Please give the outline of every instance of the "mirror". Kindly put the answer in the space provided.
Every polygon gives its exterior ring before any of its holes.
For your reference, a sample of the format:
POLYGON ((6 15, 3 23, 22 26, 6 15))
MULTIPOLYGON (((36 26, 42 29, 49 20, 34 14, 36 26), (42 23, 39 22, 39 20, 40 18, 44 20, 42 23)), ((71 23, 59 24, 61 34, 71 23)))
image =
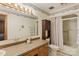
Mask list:
MULTIPOLYGON (((4 32, 3 32, 3 35, 2 32, 0 32, 0 41, 2 41, 2 38, 4 38, 4 40, 8 40, 8 39, 18 39, 18 38, 22 38, 22 37, 37 36, 38 35, 38 18, 35 15, 32 14, 32 12, 33 10, 31 11, 31 14, 24 13, 13 9, 13 8, 7 8, 3 6, 3 7, 0 6, 0 14, 6 15, 6 19, 5 19, 6 21, 4 22, 4 24, 2 23, 2 20, 1 17, 0 18, 1 21, 0 21, 0 24, 3 24, 4 25, 4 29, 3 28, 4 32), (4 35, 4 36, 3 36, 4 35), (5 37, 6 36, 6 37, 5 37)), ((0 25, 0 31, 2 30, 1 25, 0 25)), ((21 10, 22 11, 22 10, 21 10)))

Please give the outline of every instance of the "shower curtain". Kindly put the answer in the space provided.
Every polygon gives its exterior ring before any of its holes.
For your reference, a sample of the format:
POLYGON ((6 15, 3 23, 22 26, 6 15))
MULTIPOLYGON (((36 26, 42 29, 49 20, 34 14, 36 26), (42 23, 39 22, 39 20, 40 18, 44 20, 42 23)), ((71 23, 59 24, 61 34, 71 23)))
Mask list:
POLYGON ((62 26, 62 22, 61 17, 54 17, 56 18, 51 18, 51 44, 58 45, 56 46, 63 47, 63 35, 62 26))

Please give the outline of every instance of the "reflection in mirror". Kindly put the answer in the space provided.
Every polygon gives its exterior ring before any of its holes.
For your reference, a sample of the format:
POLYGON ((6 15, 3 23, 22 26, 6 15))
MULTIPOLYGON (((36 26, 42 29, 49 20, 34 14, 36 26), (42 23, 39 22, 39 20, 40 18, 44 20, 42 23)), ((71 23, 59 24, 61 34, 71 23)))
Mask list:
POLYGON ((32 20, 32 25, 30 27, 30 36, 37 36, 38 34, 38 22, 39 21, 35 20, 33 22, 32 20))
POLYGON ((20 12, 16 10, 13 6, 15 5, 13 4, 11 4, 11 6, 6 4, 5 6, 5 4, 1 4, 0 6, 0 16, 1 14, 3 14, 7 16, 6 21, 7 22, 3 22, 3 21, 5 18, 4 16, 2 21, 2 19, 1 16, 0 17, 0 41, 4 40, 5 39, 16 39, 26 37, 33 36, 37 36, 38 34, 38 23, 37 18, 38 20, 37 16, 35 16, 32 12, 33 10, 29 8, 26 9, 29 9, 30 11, 30 13, 26 12, 28 11, 24 11, 25 8, 22 8, 24 9, 20 11, 20 12), (8 7, 10 8, 7 8, 8 7), (24 12, 21 12, 22 11, 24 12))
POLYGON ((6 31, 6 24, 5 26, 6 22, 6 15, 0 14, 0 41, 6 40, 7 39, 6 36, 8 35, 5 35, 6 31))

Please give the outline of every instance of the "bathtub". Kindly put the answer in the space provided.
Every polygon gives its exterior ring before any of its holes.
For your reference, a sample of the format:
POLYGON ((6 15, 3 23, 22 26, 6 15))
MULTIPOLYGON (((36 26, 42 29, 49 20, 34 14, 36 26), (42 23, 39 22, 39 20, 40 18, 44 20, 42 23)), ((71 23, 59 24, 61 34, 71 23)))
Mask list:
POLYGON ((73 48, 65 45, 61 48, 55 45, 51 45, 53 44, 49 45, 49 56, 79 56, 79 48, 73 48))
POLYGON ((59 52, 58 50, 57 55, 64 56, 79 56, 79 48, 75 48, 64 45, 62 48, 59 48, 59 52))

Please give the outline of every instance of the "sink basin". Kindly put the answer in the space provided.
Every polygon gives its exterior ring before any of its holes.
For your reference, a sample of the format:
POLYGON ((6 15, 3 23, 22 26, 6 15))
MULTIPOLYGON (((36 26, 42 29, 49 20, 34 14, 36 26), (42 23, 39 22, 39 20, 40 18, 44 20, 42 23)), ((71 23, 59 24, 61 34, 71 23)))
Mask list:
POLYGON ((0 56, 4 56, 6 54, 5 50, 0 50, 0 56))

